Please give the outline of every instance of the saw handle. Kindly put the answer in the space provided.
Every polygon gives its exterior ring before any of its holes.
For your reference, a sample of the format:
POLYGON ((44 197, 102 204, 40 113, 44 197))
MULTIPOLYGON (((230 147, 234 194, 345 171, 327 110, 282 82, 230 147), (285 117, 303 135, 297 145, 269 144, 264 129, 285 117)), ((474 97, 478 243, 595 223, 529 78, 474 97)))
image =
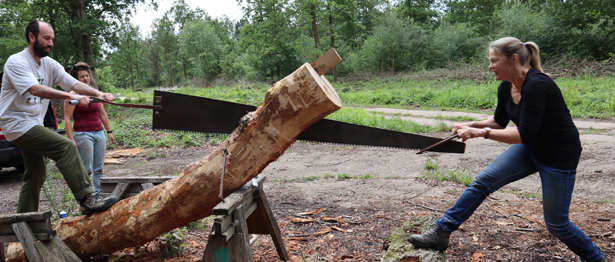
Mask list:
MULTIPOLYGON (((424 152, 437 146, 447 142, 458 137, 458 134, 453 134, 436 143, 418 151, 417 154, 421 154, 424 152)), ((465 134, 466 138, 470 138, 471 136, 471 134, 467 133, 465 134)))
MULTIPOLYGON (((67 103, 70 105, 78 105, 80 104, 79 100, 71 100, 67 103)), ((98 102, 100 101, 95 98, 91 98, 89 99, 90 103, 92 103, 98 102)))

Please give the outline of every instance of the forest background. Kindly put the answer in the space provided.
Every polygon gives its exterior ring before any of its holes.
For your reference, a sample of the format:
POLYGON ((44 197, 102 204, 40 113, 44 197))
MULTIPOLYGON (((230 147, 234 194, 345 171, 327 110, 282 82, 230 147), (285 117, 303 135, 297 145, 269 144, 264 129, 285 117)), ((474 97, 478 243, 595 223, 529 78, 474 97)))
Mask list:
POLYGON ((566 0, 405 0, 394 1, 380 0, 239 0, 244 12, 243 18, 233 22, 227 17, 211 18, 204 9, 190 7, 184 0, 175 0, 171 9, 152 23, 151 34, 146 35, 130 21, 138 5, 147 5, 151 8, 157 8, 156 0, 1 0, 0 8, 0 67, 4 65, 7 57, 25 48, 24 28, 28 21, 39 19, 50 23, 54 27, 56 36, 51 56, 67 68, 79 61, 84 61, 92 66, 97 85, 104 91, 120 88, 133 90, 148 87, 188 85, 209 86, 219 83, 261 82, 272 83, 287 75, 304 63, 313 61, 333 46, 345 61, 328 73, 335 82, 340 77, 359 76, 368 73, 389 73, 412 72, 442 68, 477 66, 486 70, 486 47, 492 40, 505 36, 514 36, 523 41, 532 41, 538 44, 544 64, 586 60, 610 63, 615 57, 615 0, 588 1, 566 0))

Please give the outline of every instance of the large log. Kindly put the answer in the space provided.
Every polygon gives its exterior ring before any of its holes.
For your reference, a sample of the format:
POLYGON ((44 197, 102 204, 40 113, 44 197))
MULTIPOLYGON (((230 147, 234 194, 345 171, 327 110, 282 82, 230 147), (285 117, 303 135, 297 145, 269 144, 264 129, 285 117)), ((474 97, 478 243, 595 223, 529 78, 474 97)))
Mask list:
MULTIPOLYGON (((229 195, 258 174, 270 163, 278 159, 302 131, 341 107, 341 101, 330 84, 315 71, 310 64, 306 63, 292 74, 273 85, 267 92, 264 100, 252 115, 252 118, 243 129, 237 128, 219 147, 202 159, 189 165, 175 178, 159 185, 148 189, 133 197, 122 200, 106 211, 87 216, 71 217, 62 219, 53 224, 58 236, 80 257, 87 257, 100 254, 108 254, 118 250, 143 244, 170 230, 211 215, 213 208, 221 201, 218 197, 224 156, 223 148, 227 148, 230 154, 226 162, 224 182, 224 196, 229 195)), ((11 243, 8 252, 8 261, 26 261, 19 243, 11 243)))

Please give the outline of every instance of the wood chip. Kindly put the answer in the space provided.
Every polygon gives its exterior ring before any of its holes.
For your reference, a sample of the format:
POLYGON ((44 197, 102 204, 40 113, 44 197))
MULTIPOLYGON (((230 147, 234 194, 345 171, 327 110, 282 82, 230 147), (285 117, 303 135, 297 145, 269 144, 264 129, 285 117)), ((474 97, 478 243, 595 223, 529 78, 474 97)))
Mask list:
POLYGON ((287 217, 288 220, 294 223, 310 223, 314 222, 314 220, 310 218, 301 218, 287 217))
POLYGON ((318 236, 326 234, 331 232, 332 231, 331 227, 325 226, 327 227, 323 230, 313 233, 314 236, 318 236))

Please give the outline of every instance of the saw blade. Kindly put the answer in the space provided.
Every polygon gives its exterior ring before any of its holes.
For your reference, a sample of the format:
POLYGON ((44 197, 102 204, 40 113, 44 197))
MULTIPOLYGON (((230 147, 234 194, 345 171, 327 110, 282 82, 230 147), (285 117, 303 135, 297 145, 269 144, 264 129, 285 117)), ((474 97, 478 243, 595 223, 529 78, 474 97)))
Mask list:
MULTIPOLYGON (((163 109, 154 109, 152 125, 153 129, 158 130, 162 129, 188 131, 207 133, 220 133, 231 134, 239 125, 240 119, 249 112, 257 110, 255 106, 207 98, 155 90, 155 104, 163 109)), ((371 127, 331 120, 323 119, 305 130, 296 138, 300 140, 339 144, 410 149, 423 149, 442 140, 438 138, 371 127)), ((433 148, 428 151, 455 153, 464 153, 465 143, 450 141, 433 148)))

